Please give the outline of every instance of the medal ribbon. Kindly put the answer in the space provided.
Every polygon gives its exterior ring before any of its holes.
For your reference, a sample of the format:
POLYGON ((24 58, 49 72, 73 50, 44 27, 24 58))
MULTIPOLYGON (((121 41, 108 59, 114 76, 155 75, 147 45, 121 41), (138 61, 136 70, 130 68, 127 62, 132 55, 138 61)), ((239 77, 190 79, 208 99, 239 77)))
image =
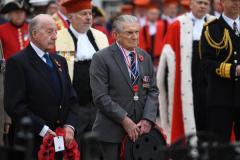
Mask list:
POLYGON ((137 84, 137 83, 139 76, 139 71, 138 66, 137 55, 135 49, 129 53, 129 57, 130 57, 129 59, 126 53, 122 47, 120 45, 119 48, 120 48, 123 55, 129 71, 130 72, 130 76, 132 81, 132 85, 137 84), (133 62, 130 61, 132 60, 133 62), (133 61, 132 59, 133 57, 133 61), (133 55, 130 55, 131 54, 133 55))

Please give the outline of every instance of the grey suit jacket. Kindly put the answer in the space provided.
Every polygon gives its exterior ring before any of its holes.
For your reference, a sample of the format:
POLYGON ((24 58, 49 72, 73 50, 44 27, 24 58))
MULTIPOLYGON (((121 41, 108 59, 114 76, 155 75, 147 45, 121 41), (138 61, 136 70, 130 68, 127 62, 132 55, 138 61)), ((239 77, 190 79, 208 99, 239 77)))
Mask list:
POLYGON ((137 47, 136 51, 138 55, 144 57, 143 61, 138 61, 139 66, 140 78, 138 82, 139 88, 139 100, 134 102, 133 98, 134 94, 132 90, 131 81, 127 67, 122 54, 117 44, 114 44, 94 54, 91 65, 90 70, 90 82, 92 90, 94 102, 98 109, 96 118, 95 122, 93 126, 93 133, 95 133, 100 141, 107 142, 117 143, 121 142, 122 138, 126 134, 121 124, 122 120, 126 115, 137 123, 142 119, 146 119, 155 123, 156 116, 157 110, 157 104, 158 90, 156 86, 155 76, 150 56, 142 50, 137 47), (150 79, 149 88, 143 88, 143 77, 149 76, 150 79))

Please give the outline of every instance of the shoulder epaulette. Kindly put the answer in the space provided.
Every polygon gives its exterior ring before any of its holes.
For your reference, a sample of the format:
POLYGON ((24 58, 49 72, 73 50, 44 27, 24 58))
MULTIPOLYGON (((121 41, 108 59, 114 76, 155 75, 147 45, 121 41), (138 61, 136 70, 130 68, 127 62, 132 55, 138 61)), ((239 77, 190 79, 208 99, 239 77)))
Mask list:
POLYGON ((205 23, 204 26, 207 26, 212 23, 218 20, 216 17, 215 19, 213 19, 205 23))

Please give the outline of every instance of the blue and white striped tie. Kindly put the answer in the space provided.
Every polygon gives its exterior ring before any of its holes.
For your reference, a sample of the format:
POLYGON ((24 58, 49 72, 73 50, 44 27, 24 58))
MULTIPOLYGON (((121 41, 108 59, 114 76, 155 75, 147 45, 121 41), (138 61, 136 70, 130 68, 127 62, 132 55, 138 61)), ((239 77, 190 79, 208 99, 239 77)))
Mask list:
POLYGON ((139 75, 136 63, 134 56, 134 52, 130 52, 129 55, 130 59, 131 71, 131 79, 132 85, 137 84, 139 76, 139 75))

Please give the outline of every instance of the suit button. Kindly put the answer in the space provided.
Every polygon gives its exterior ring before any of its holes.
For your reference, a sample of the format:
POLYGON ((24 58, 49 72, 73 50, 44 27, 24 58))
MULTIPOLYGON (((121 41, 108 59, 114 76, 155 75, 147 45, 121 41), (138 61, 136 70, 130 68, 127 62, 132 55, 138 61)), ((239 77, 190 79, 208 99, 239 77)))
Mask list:
POLYGON ((234 60, 234 63, 237 64, 239 62, 236 60, 234 60))
POLYGON ((57 120, 56 123, 59 124, 60 124, 60 120, 57 120))
POLYGON ((59 109, 62 109, 62 106, 60 104, 59 109))
POLYGON ((234 51, 234 55, 238 54, 236 53, 238 52, 234 51))

